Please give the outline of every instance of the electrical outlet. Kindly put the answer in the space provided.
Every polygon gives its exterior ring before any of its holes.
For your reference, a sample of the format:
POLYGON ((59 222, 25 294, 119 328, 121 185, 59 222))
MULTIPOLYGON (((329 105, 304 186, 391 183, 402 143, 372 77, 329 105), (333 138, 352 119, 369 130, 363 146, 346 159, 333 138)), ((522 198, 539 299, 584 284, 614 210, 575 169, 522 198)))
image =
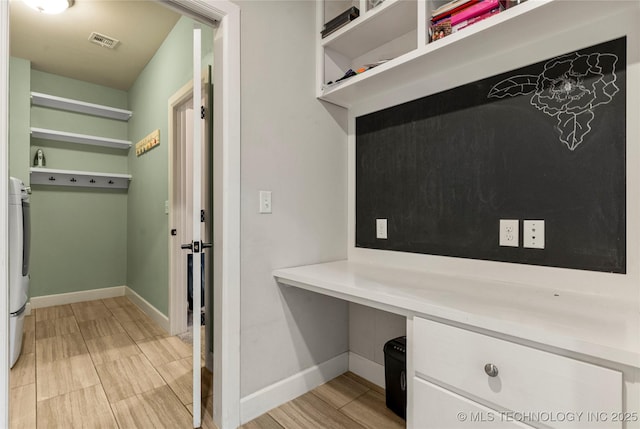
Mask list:
POLYGON ((387 239, 387 219, 376 219, 376 238, 379 239, 387 239))
POLYGON ((525 220, 523 223, 523 247, 528 248, 545 249, 545 220, 525 220))
POLYGON ((519 247, 519 220, 515 219, 501 219, 499 229, 499 245, 509 247, 519 247))

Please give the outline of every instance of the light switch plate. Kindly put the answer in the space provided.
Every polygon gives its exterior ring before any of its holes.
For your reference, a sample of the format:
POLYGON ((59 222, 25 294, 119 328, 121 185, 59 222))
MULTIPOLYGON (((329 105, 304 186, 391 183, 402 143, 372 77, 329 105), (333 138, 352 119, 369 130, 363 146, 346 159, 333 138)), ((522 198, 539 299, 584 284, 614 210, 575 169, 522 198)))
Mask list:
POLYGON ((259 213, 263 214, 267 214, 272 213, 271 192, 272 191, 259 191, 259 213))
POLYGON ((545 249, 545 220, 524 220, 523 225, 523 247, 528 248, 545 249))
POLYGON ((509 247, 519 247, 519 220, 515 219, 500 219, 499 232, 499 245, 509 247))
POLYGON ((376 219, 376 238, 379 239, 387 239, 387 219, 376 219))

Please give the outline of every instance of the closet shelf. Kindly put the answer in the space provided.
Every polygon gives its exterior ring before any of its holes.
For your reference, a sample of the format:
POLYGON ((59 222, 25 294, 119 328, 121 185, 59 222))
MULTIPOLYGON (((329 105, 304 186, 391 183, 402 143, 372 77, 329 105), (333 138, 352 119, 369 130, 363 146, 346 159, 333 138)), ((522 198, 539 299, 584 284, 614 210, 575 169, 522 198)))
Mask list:
POLYGON ((102 117, 124 121, 128 121, 132 116, 132 111, 101 105, 60 97, 50 95, 36 92, 31 92, 31 99, 33 105, 53 108, 63 110, 82 113, 90 115, 102 117))
POLYGON ((31 184, 79 187, 127 189, 132 176, 127 174, 105 173, 81 171, 55 169, 31 167, 30 172, 31 184))
POLYGON ((54 130, 31 127, 31 136, 37 138, 48 140, 59 141, 91 145, 108 147, 120 149, 129 149, 132 145, 131 141, 122 140, 81 134, 67 132, 54 130))

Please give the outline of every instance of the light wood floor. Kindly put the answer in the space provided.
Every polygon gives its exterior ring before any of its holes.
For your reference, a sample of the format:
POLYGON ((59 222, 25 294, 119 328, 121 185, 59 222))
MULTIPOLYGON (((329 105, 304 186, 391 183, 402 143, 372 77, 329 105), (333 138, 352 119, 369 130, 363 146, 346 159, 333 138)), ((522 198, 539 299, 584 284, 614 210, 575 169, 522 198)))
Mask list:
POLYGON ((386 408, 384 390, 352 373, 348 372, 287 403, 266 413, 241 427, 245 429, 308 429, 317 428, 346 429, 405 429, 405 421, 386 408))
MULTIPOLYGON (((192 428, 191 346, 169 335, 125 297, 107 299, 33 310, 32 315, 26 317, 22 354, 10 374, 10 428, 122 428, 192 428)), ((243 429, 292 429, 339 428, 399 429, 405 427, 404 421, 386 408, 383 390, 351 373, 347 373, 243 425, 243 429)), ((203 428, 215 429, 212 417, 212 373, 202 368, 203 428)))
MULTIPOLYGON (((38 309, 25 318, 25 328, 22 354, 10 374, 10 428, 192 428, 192 358, 191 345, 169 335, 125 297, 107 299, 38 309)), ((203 413, 211 428, 212 374, 203 367, 202 396, 207 405, 203 413)), ((201 356, 201 367, 205 363, 201 356)))

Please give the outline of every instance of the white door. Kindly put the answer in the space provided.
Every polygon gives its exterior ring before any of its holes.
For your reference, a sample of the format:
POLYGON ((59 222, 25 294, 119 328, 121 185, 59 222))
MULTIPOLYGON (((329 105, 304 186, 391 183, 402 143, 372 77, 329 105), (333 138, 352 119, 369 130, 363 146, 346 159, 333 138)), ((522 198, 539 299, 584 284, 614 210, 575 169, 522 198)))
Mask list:
POLYGON ((192 184, 191 233, 190 242, 182 245, 183 249, 188 249, 192 254, 191 276, 192 280, 194 318, 193 329, 193 351, 192 355, 193 377, 193 428, 201 427, 201 343, 200 314, 199 310, 202 299, 201 284, 202 280, 201 273, 201 255, 205 248, 211 247, 211 243, 203 242, 201 211, 203 206, 202 190, 203 186, 203 170, 202 165, 203 155, 203 130, 205 122, 205 108, 202 104, 201 40, 201 31, 199 27, 194 29, 193 36, 193 89, 192 98, 193 102, 191 135, 192 139, 192 184))
MULTIPOLYGON (((194 103, 194 94, 198 89, 193 87, 197 76, 174 94, 169 101, 170 121, 170 133, 173 138, 170 151, 171 200, 170 221, 172 239, 170 243, 170 313, 171 331, 173 335, 191 330, 194 339, 195 335, 200 335, 201 351, 205 351, 207 369, 212 370, 212 324, 211 311, 213 259, 211 250, 204 251, 212 240, 212 181, 211 98, 210 67, 201 70, 200 93, 199 101, 194 103), (189 329, 187 321, 187 302, 189 298, 192 311, 192 323, 189 329), (204 307, 205 325, 204 340, 201 329, 201 311, 204 307), (198 241, 194 232, 200 232, 200 244, 194 246, 198 241), (205 296, 200 296, 201 302, 197 301, 196 290, 205 296), (194 281, 205 282, 199 289, 194 281), (200 167, 199 179, 197 173, 196 164, 200 167), (190 250, 188 255, 180 248, 190 250), (195 262, 202 264, 199 269, 195 262), (196 127, 200 130, 199 136, 196 127)), ((201 366, 194 358, 194 372, 197 373, 201 366)))

